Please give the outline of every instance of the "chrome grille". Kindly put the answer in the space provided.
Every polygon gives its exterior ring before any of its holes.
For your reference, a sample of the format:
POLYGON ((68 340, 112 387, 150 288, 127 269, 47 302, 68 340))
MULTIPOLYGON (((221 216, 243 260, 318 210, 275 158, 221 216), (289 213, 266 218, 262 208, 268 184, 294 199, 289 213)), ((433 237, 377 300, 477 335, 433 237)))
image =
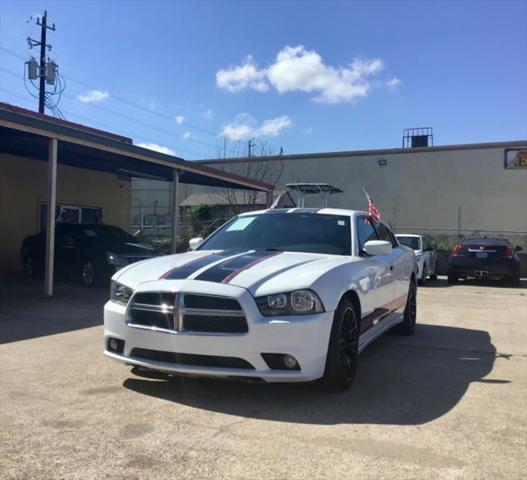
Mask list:
POLYGON ((175 332, 217 333, 230 334, 246 333, 248 329, 245 315, 238 301, 232 298, 190 293, 152 292, 138 292, 133 297, 128 308, 127 323, 132 326, 175 332))

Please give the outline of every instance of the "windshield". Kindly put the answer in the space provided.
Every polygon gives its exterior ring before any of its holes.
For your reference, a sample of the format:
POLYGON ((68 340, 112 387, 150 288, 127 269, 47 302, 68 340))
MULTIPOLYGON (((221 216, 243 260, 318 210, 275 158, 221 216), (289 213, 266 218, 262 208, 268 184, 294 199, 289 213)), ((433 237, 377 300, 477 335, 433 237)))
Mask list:
POLYGON ((414 250, 420 250, 420 244, 419 237, 399 236, 397 236, 397 238, 401 244, 413 249, 414 250))
POLYGON ((341 255, 350 255, 350 219, 346 216, 330 215, 310 213, 271 213, 251 216, 236 217, 225 225, 210 238, 201 245, 199 250, 271 250, 305 252, 341 255))
POLYGON ((84 237, 95 239, 106 242, 131 242, 135 241, 133 237, 120 228, 113 226, 92 225, 88 226, 84 226, 80 228, 81 235, 84 237))

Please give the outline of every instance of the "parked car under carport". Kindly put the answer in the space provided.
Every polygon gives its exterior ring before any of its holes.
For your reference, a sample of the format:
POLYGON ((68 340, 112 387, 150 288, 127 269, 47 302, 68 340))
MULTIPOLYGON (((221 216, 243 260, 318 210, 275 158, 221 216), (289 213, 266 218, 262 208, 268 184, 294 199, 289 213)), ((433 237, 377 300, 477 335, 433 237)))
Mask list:
MULTIPOLYGON (((58 275, 63 278, 79 281, 86 286, 91 286, 103 284, 118 270, 132 263, 160 255, 153 247, 137 242, 135 238, 116 226, 107 225, 77 224, 57 224, 55 230, 55 268, 58 275)), ((21 259, 25 276, 31 277, 43 274, 45 266, 46 230, 37 234, 26 237, 21 248, 21 259)))

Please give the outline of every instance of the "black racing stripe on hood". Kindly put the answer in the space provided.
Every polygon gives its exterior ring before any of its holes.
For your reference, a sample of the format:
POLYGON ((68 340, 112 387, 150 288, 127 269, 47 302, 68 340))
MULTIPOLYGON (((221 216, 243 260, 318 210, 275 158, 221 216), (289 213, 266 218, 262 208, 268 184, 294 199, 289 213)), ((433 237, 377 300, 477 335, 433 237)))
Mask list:
POLYGON ((200 269, 212 263, 233 255, 233 252, 224 251, 224 252, 215 253, 198 258, 180 266, 170 270, 161 276, 160 279, 185 279, 200 269))
POLYGON ((195 280, 207 281, 221 283, 228 277, 232 277, 235 272, 243 270, 250 266, 251 264, 260 262, 275 255, 280 252, 273 252, 261 251, 242 255, 218 264, 206 270, 197 276, 195 280))

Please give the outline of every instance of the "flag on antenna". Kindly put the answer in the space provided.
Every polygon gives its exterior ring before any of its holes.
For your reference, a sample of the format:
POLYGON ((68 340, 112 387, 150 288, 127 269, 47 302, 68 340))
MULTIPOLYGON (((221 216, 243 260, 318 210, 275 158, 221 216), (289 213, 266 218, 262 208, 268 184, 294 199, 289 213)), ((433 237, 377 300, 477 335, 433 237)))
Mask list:
POLYGON ((368 201, 368 212, 369 214, 376 223, 380 223, 381 219, 381 216, 376 206, 375 202, 366 190, 364 186, 362 188, 366 197, 368 201))

